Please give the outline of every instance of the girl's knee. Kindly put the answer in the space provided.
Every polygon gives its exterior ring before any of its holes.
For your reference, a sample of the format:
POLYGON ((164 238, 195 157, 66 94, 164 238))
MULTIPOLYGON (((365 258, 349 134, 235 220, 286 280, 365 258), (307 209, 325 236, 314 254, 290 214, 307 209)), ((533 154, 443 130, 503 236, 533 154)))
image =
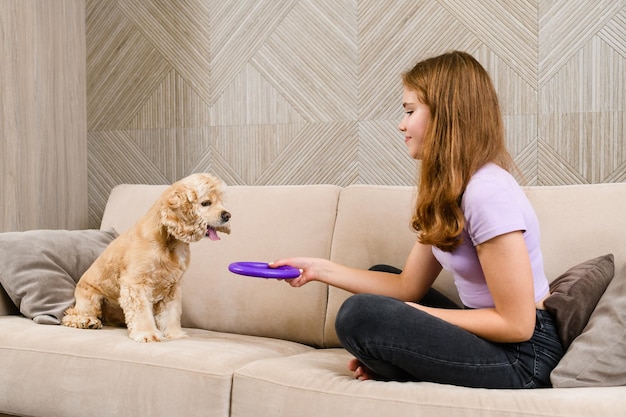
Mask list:
POLYGON ((376 296, 368 294, 357 294, 351 296, 347 299, 343 303, 340 308, 337 315, 337 321, 352 320, 356 316, 360 316, 364 313, 367 313, 371 308, 373 300, 376 296))
POLYGON ((359 323, 363 323, 363 311, 368 309, 365 308, 368 298, 372 296, 362 294, 358 294, 351 296, 345 300, 338 311, 335 323, 335 329, 339 338, 343 342, 344 338, 358 330, 359 323))
POLYGON ((389 303, 395 303, 399 301, 386 297, 377 295, 365 294, 358 294, 350 297, 344 301, 337 314, 335 325, 335 329, 342 344, 347 337, 357 337, 372 331, 377 328, 379 324, 384 327, 384 323, 379 323, 385 320, 385 305, 389 303))

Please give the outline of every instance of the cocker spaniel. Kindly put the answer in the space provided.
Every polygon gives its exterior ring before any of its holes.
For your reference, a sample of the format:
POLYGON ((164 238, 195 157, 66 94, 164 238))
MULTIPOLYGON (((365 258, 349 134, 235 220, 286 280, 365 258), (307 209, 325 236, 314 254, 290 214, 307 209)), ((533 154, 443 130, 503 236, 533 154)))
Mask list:
POLYGON ((118 236, 96 260, 80 279, 75 290, 76 305, 68 309, 61 323, 68 327, 96 329, 101 328, 103 324, 125 322, 131 339, 141 343, 180 338, 187 336, 181 327, 182 300, 181 279, 190 262, 189 244, 207 236, 212 240, 219 240, 217 232, 230 233, 230 214, 224 207, 222 201, 222 182, 211 174, 200 173, 191 175, 168 187, 144 216, 139 219, 132 227, 118 236))

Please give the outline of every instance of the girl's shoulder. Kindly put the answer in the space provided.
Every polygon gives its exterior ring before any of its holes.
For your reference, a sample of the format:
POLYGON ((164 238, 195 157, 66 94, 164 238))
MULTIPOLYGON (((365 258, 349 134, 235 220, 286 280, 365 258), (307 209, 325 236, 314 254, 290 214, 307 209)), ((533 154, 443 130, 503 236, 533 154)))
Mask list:
POLYGON ((494 163, 488 163, 477 170, 472 176, 469 181, 464 194, 469 195, 474 195, 479 198, 484 196, 485 194, 489 195, 496 191, 500 192, 508 190, 516 190, 520 188, 519 185, 513 176, 505 169, 494 163))
POLYGON ((509 172, 500 166, 492 162, 486 164, 481 167, 474 173, 470 179, 470 183, 474 181, 504 181, 509 182, 513 177, 509 172))

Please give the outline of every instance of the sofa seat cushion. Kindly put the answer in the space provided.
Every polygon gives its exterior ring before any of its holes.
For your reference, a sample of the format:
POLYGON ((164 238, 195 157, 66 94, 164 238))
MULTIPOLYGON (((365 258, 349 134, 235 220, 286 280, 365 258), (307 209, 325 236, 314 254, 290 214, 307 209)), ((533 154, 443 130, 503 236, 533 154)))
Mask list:
POLYGON ((351 357, 344 349, 326 349, 306 352, 295 356, 267 359, 248 364, 235 373, 233 384, 232 417, 252 416, 310 416, 377 417, 381 415, 400 416, 428 415, 441 417, 530 416, 563 416, 620 415, 626 405, 626 399, 619 388, 507 390, 477 389, 430 383, 365 381, 355 380, 345 366, 351 357))
POLYGON ((109 327, 99 330, 85 330, 56 326, 40 326, 27 318, 16 316, 5 316, 0 319, 0 412, 22 415, 105 416, 190 416, 194 415, 229 416, 232 376, 235 370, 257 360, 299 354, 313 348, 293 342, 243 335, 226 334, 196 329, 186 329, 190 337, 161 343, 138 344, 127 337, 127 329, 109 327))

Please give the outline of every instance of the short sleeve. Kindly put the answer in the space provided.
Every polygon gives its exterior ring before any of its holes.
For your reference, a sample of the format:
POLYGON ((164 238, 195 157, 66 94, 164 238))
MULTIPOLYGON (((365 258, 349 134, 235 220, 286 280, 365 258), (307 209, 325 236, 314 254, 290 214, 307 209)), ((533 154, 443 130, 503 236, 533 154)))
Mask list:
POLYGON ((525 217, 520 204, 517 189, 510 186, 509 182, 504 179, 483 174, 474 176, 468 185, 462 199, 462 209, 465 216, 466 230, 474 246, 481 244, 497 236, 519 230, 526 231, 525 217))

